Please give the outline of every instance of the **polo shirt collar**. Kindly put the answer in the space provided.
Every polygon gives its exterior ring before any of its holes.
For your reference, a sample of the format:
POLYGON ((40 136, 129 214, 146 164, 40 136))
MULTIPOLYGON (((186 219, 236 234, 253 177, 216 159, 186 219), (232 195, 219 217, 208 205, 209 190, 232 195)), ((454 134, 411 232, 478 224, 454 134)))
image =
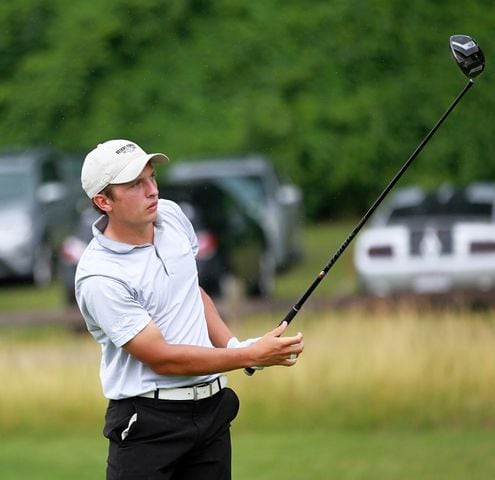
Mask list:
MULTIPOLYGON (((142 245, 133 245, 113 240, 105 236, 103 232, 108 224, 108 216, 103 215, 97 219, 92 226, 92 231, 95 239, 100 245, 116 253, 125 254, 137 248, 149 247, 151 244, 147 243, 142 245)), ((163 220, 159 214, 154 228, 162 229, 163 220)))

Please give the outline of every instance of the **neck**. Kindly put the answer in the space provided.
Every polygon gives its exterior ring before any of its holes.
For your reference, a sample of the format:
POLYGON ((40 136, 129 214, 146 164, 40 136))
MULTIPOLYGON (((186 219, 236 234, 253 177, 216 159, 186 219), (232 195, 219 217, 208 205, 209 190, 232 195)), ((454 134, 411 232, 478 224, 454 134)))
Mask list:
POLYGON ((104 232, 104 235, 112 240, 131 245, 141 245, 153 242, 154 234, 154 224, 150 223, 143 226, 130 225, 118 223, 110 220, 104 232))

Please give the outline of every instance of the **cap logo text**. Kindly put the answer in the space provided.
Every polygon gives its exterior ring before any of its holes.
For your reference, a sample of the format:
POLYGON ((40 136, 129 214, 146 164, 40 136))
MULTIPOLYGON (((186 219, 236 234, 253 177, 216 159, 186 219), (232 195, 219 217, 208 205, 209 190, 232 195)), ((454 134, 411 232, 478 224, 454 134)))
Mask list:
POLYGON ((131 143, 123 146, 117 150, 116 149, 116 154, 129 153, 134 151, 135 149, 136 151, 136 145, 131 143))

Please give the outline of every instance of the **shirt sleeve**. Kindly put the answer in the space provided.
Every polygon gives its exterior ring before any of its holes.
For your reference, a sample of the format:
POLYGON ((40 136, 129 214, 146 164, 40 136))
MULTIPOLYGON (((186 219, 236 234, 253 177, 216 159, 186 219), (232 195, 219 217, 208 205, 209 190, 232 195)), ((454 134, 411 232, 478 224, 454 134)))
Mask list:
POLYGON ((199 246, 197 236, 193 226, 188 218, 178 204, 170 200, 166 200, 167 204, 171 207, 175 217, 185 233, 188 239, 195 257, 199 251, 199 246))
POLYGON ((152 320, 146 310, 137 302, 128 286, 115 279, 99 275, 86 277, 80 284, 78 295, 80 302, 81 311, 88 325, 88 329, 98 338, 98 331, 103 332, 117 347, 121 347, 137 335, 152 320))

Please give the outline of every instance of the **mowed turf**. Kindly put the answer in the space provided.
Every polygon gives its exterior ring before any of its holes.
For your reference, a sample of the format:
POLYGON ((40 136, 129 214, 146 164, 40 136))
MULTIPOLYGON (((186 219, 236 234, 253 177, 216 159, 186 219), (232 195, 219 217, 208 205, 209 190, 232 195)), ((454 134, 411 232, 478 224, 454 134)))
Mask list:
MULTIPOLYGON (((428 430, 402 429, 359 430, 349 429, 328 430, 286 429, 292 423, 288 417, 286 424, 275 430, 245 431, 233 431, 233 478, 237 480, 299 480, 303 479, 320 480, 336 479, 341 480, 417 480, 492 480, 495 474, 495 457, 493 453, 495 429, 453 429, 445 428, 428 430)), ((17 433, 3 438, 0 452, 1 478, 17 480, 92 480, 104 478, 106 443, 97 432, 74 432, 58 434, 47 432, 46 435, 17 433)))
POLYGON ((495 430, 451 430, 447 429, 431 430, 388 429, 378 430, 303 430, 297 432, 277 431, 243 434, 235 438, 234 478, 242 479, 273 480, 277 479, 348 480, 398 480, 415 479, 419 480, 492 479, 495 473, 495 459, 492 454, 495 430))

